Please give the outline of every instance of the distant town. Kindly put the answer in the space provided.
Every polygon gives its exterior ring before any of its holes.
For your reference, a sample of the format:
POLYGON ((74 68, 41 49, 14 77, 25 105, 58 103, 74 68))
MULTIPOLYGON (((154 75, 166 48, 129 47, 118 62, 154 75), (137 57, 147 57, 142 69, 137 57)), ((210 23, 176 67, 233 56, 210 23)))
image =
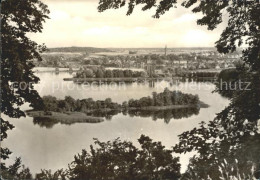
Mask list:
MULTIPOLYGON (((59 71, 59 68, 68 68, 72 71, 83 71, 87 69, 93 69, 101 67, 107 69, 111 68, 116 69, 130 69, 134 71, 145 71, 147 77, 160 77, 179 76, 186 73, 195 72, 220 72, 221 70, 235 67, 235 64, 239 62, 242 53, 241 49, 231 54, 226 55, 218 53, 216 49, 212 48, 168 48, 166 46, 163 48, 151 48, 119 49, 83 48, 76 47, 62 48, 55 48, 51 49, 46 53, 42 54, 43 61, 39 62, 34 62, 37 67, 52 67, 59 71)), ((91 78, 95 78, 95 73, 91 73, 93 74, 91 78)))

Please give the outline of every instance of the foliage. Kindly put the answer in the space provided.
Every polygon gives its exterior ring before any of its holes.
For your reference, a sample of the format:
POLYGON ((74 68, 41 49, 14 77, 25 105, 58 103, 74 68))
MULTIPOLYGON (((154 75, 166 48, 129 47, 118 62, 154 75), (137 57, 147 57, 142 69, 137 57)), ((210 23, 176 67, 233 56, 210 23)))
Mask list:
POLYGON ((230 69, 222 70, 220 73, 216 82, 216 89, 215 91, 219 92, 223 97, 232 98, 233 93, 237 88, 239 84, 238 85, 241 75, 238 69, 233 68, 235 69, 230 69))
MULTIPOLYGON (((241 134, 240 142, 237 146, 233 146, 227 141, 222 141, 216 142, 213 138, 210 142, 208 139, 205 143, 202 136, 202 138, 197 137, 196 142, 198 144, 193 144, 194 146, 200 154, 200 156, 194 156, 190 161, 187 171, 183 174, 182 178, 183 180, 198 179, 212 179, 216 180, 231 179, 250 179, 259 178, 260 165, 259 152, 260 148, 259 143, 259 135, 252 135, 243 136, 243 138, 241 134), (203 144, 203 146, 200 145, 203 144)), ((200 134, 208 134, 205 127, 204 131, 200 134)), ((177 153, 181 148, 175 146, 177 153)), ((180 141, 182 141, 186 137, 182 136, 180 141)), ((193 140, 195 143, 195 136, 193 140)))
POLYGON ((162 93, 159 93, 153 92, 152 97, 144 97, 138 100, 136 100, 130 99, 128 102, 128 107, 137 107, 156 106, 162 106, 181 105, 198 105, 199 107, 199 99, 197 95, 187 94, 185 94, 179 91, 171 91, 167 88, 166 87, 162 93))
POLYGON ((36 176, 35 180, 66 180, 68 175, 68 174, 67 170, 63 171, 65 170, 61 169, 56 171, 52 174, 51 170, 41 170, 41 173, 36 174, 36 176))
POLYGON ((116 109, 121 108, 121 105, 117 103, 112 102, 110 98, 108 98, 103 101, 99 100, 95 101, 91 98, 79 100, 76 100, 69 96, 66 96, 64 100, 59 100, 52 96, 43 96, 43 99, 44 105, 42 109, 42 110, 47 111, 63 112, 64 111, 85 111, 92 110, 111 109, 116 109))
POLYGON ((167 88, 161 93, 153 93, 153 97, 144 97, 137 100, 130 99, 128 102, 124 102, 120 104, 114 102, 109 98, 105 99, 104 101, 100 100, 95 101, 91 98, 79 100, 76 100, 69 96, 66 96, 64 100, 59 100, 52 96, 46 96, 42 97, 44 106, 42 106, 42 110, 47 111, 54 111, 58 112, 67 111, 81 111, 85 112, 93 110, 111 109, 115 109, 115 110, 123 108, 125 109, 132 108, 136 108, 154 106, 160 106, 183 105, 195 105, 199 107, 199 99, 197 95, 185 94, 179 91, 171 91, 167 88))
POLYGON ((123 70, 113 69, 115 70, 107 70, 103 68, 94 69, 89 68, 85 68, 87 69, 81 70, 76 74, 76 78, 121 78, 128 77, 126 78, 135 77, 133 78, 141 77, 145 77, 145 73, 141 71, 123 70))
MULTIPOLYGON (((45 46, 40 45, 30 40, 27 36, 28 33, 34 33, 41 32, 42 28, 42 23, 48 18, 47 14, 49 13, 47 6, 38 0, 7 0, 1 2, 1 41, 2 45, 1 54, 1 112, 11 118, 19 118, 26 115, 20 108, 20 106, 27 102, 36 109, 41 106, 41 99, 36 90, 34 90, 33 85, 39 81, 39 78, 34 75, 32 69, 34 66, 31 60, 42 60, 39 53, 45 51, 45 46)), ((7 131, 12 129, 15 127, 7 121, 1 118, 1 141, 7 137, 7 131)), ((1 159, 7 159, 11 152, 6 148, 1 148, 1 159)), ((5 168, 5 165, 2 161, 1 165, 1 169, 5 168)))
POLYGON ((86 150, 82 150, 82 153, 75 156, 74 161, 70 164, 69 168, 70 174, 70 179, 123 179, 127 180, 134 179, 138 180, 145 179, 178 179, 180 176, 180 168, 179 159, 172 156, 172 150, 168 150, 159 142, 153 142, 149 137, 142 135, 138 140, 141 147, 140 151, 138 148, 137 148, 130 142, 117 139, 111 142, 101 142, 95 138, 95 143, 98 147, 96 149, 91 145, 89 154, 86 150))
MULTIPOLYGON (((56 180, 60 179, 62 180, 69 179, 73 180, 80 179, 91 179, 95 180, 104 179, 110 179, 119 180, 123 179, 128 180, 141 180, 148 179, 152 180, 163 179, 167 179, 176 180, 180 178, 180 167, 179 158, 173 157, 172 155, 173 151, 167 149, 159 142, 155 142, 147 136, 141 135, 138 140, 140 148, 135 147, 132 142, 126 141, 122 141, 118 138, 112 141, 102 142, 97 139, 94 139, 95 147, 91 144, 89 153, 84 148, 81 154, 74 155, 74 161, 70 163, 68 169, 65 170, 61 169, 53 173, 49 170, 41 170, 41 172, 36 174, 35 180, 56 180)), ((21 162, 18 158, 15 163, 1 172, 2 177, 6 179, 32 179, 32 176, 28 168, 22 167, 22 171, 17 172, 21 166, 21 162)))
POLYGON ((25 168, 25 166, 23 165, 21 165, 21 160, 20 158, 16 158, 15 163, 7 167, 5 166, 1 168, 1 180, 2 178, 5 179, 19 180, 23 179, 32 179, 32 174, 30 172, 29 168, 25 168))
POLYGON ((26 36, 28 32, 32 33, 41 32, 42 26, 42 22, 44 22, 49 12, 46 5, 37 0, 29 1, 30 0, 22 1, 9 0, 1 2, 2 8, 2 47, 1 78, 1 87, 2 103, 1 112, 2 112, 10 117, 17 118, 25 115, 23 111, 21 111, 19 107, 26 102, 36 105, 40 98, 38 94, 30 84, 38 83, 39 78, 34 75, 32 70, 33 64, 29 61, 34 59, 41 60, 39 52, 44 51, 44 46, 41 46, 32 41, 26 36), (18 87, 15 85, 12 83, 17 83, 18 87), (15 103, 18 107, 13 106, 15 103))
POLYGON ((38 61, 34 62, 35 66, 42 67, 64 67, 64 68, 68 67, 68 66, 64 60, 66 58, 62 55, 55 55, 41 54, 42 60, 43 61, 38 61))
POLYGON ((215 78, 213 77, 217 76, 218 73, 216 72, 198 72, 190 73, 192 72, 188 72, 185 74, 189 77, 193 77, 194 78, 199 77, 197 78, 203 77, 201 78, 206 77, 210 77, 215 78))

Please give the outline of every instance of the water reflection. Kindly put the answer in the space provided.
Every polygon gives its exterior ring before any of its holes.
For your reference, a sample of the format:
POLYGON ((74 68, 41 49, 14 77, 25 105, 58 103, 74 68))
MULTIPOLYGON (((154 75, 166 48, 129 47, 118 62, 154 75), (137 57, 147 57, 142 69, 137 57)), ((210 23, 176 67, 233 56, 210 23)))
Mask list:
MULTIPOLYGON (((86 113, 86 115, 96 117, 102 117, 109 121, 112 120, 113 116, 115 116, 121 113, 125 116, 130 116, 131 118, 136 117, 143 117, 141 118, 151 117, 152 120, 155 121, 162 118, 167 125, 172 119, 177 119, 188 118, 192 116, 193 115, 198 115, 200 110, 200 108, 180 108, 182 109, 162 110, 153 111, 151 110, 122 110, 124 111, 119 110, 101 111, 97 111, 99 110, 90 113, 86 113)), ((79 121, 81 122, 75 121, 71 122, 55 120, 56 119, 51 119, 47 117, 34 117, 33 120, 33 124, 35 125, 39 125, 40 127, 49 129, 53 127, 54 125, 59 123, 62 124, 69 125, 77 123, 88 123, 90 122, 85 122, 79 121)))
POLYGON ((163 110, 152 111, 146 110, 132 110, 128 111, 128 115, 129 113, 130 117, 133 117, 137 116, 140 117, 153 117, 151 118, 155 121, 158 119, 163 119, 166 124, 168 124, 169 123, 171 119, 179 119, 191 117, 193 115, 198 115, 200 110, 199 108, 183 108, 181 109, 163 110))
POLYGON ((116 80, 110 80, 106 79, 105 81, 92 79, 86 80, 85 81, 81 79, 77 80, 66 80, 72 78, 65 78, 65 81, 72 82, 76 84, 82 85, 89 84, 95 82, 95 85, 107 85, 112 83, 118 85, 127 84, 125 85, 130 85, 134 83, 145 85, 147 83, 150 88, 152 88, 156 87, 156 84, 162 82, 168 82, 170 86, 179 85, 181 84, 179 83, 192 82, 202 82, 206 83, 215 84, 216 80, 215 78, 187 78, 177 77, 173 78, 167 78, 149 79, 139 79, 128 81, 121 81, 114 79, 116 80))
POLYGON ((48 129, 52 128, 55 124, 60 123, 56 120, 45 117, 34 117, 33 119, 33 123, 34 125, 38 125, 43 128, 44 127, 48 129))

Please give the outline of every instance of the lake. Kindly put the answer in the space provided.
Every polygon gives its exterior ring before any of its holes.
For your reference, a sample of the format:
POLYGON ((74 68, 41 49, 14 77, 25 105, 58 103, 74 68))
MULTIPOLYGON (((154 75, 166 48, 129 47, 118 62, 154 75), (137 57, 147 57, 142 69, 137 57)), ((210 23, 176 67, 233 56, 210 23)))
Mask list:
MULTIPOLYGON (((166 86, 171 90, 180 90, 185 93, 198 94, 200 100, 211 106, 208 108, 202 108, 197 115, 193 115, 179 119, 172 118, 167 124, 163 119, 154 119, 151 117, 145 117, 125 115, 121 113, 112 116, 112 118, 101 123, 94 124, 86 123, 77 123, 69 125, 61 124, 55 124, 52 128, 41 127, 37 124, 33 124, 33 118, 29 117, 17 119, 4 118, 8 119, 15 125, 15 129, 8 132, 8 138, 2 144, 10 149, 13 153, 10 157, 11 163, 17 157, 21 157, 23 164, 29 167, 32 173, 40 172, 40 169, 50 169, 55 170, 67 167, 68 163, 72 162, 75 154, 80 153, 83 148, 89 149, 89 145, 93 143, 93 138, 97 138, 102 141, 112 140, 118 137, 124 140, 130 140, 136 145, 138 144, 137 140, 141 134, 147 135, 156 141, 161 141, 168 149, 178 142, 178 135, 197 126, 202 121, 208 122, 214 118, 216 113, 220 112, 230 102, 216 93, 211 93, 214 89, 214 84, 203 82, 165 82, 167 81, 124 84, 86 84, 84 85, 76 84, 70 81, 63 81, 63 78, 68 78, 73 76, 66 72, 61 72, 57 74, 50 72, 37 72, 36 75, 41 79, 40 83, 35 86, 41 96, 48 95, 56 96, 58 98, 63 98, 69 95, 76 99, 92 98, 95 100, 103 100, 107 98, 111 98, 115 102, 121 103, 132 98, 137 99, 146 96, 151 96, 153 91, 162 92, 166 86)), ((182 171, 184 171, 191 153, 181 156, 182 171)), ((28 105, 24 105, 22 109, 29 109, 28 105)))

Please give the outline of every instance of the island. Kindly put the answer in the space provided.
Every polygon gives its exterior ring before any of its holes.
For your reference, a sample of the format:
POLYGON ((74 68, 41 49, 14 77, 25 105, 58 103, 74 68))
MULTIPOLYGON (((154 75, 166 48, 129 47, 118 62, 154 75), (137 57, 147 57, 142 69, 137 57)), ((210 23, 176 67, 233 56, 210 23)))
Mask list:
POLYGON ((43 106, 39 109, 27 111, 27 115, 35 118, 39 120, 46 119, 50 121, 58 122, 68 124, 84 122, 85 123, 98 123, 104 121, 103 117, 106 117, 107 114, 114 115, 120 113, 127 113, 131 115, 138 114, 142 112, 147 112, 144 114, 149 114, 154 115, 154 113, 147 113, 150 112, 166 112, 166 110, 189 109, 183 112, 192 112, 187 114, 198 113, 197 109, 210 107, 208 105, 200 101, 198 95, 186 94, 179 91, 171 91, 166 87, 163 92, 159 93, 153 92, 152 96, 144 97, 135 100, 131 99, 120 104, 112 101, 110 97, 104 100, 97 100, 95 101, 91 98, 84 99, 80 100, 79 99, 75 100, 73 97, 67 96, 62 100, 57 99, 56 97, 50 96, 45 96, 42 98, 43 102, 43 106))
POLYGON ((65 81, 73 81, 77 83, 92 82, 100 81, 103 82, 133 82, 138 81, 138 80, 147 78, 147 73, 143 70, 139 70, 121 69, 107 69, 103 67, 100 67, 92 66, 90 67, 84 67, 79 69, 74 77, 70 78, 64 78, 65 81))

